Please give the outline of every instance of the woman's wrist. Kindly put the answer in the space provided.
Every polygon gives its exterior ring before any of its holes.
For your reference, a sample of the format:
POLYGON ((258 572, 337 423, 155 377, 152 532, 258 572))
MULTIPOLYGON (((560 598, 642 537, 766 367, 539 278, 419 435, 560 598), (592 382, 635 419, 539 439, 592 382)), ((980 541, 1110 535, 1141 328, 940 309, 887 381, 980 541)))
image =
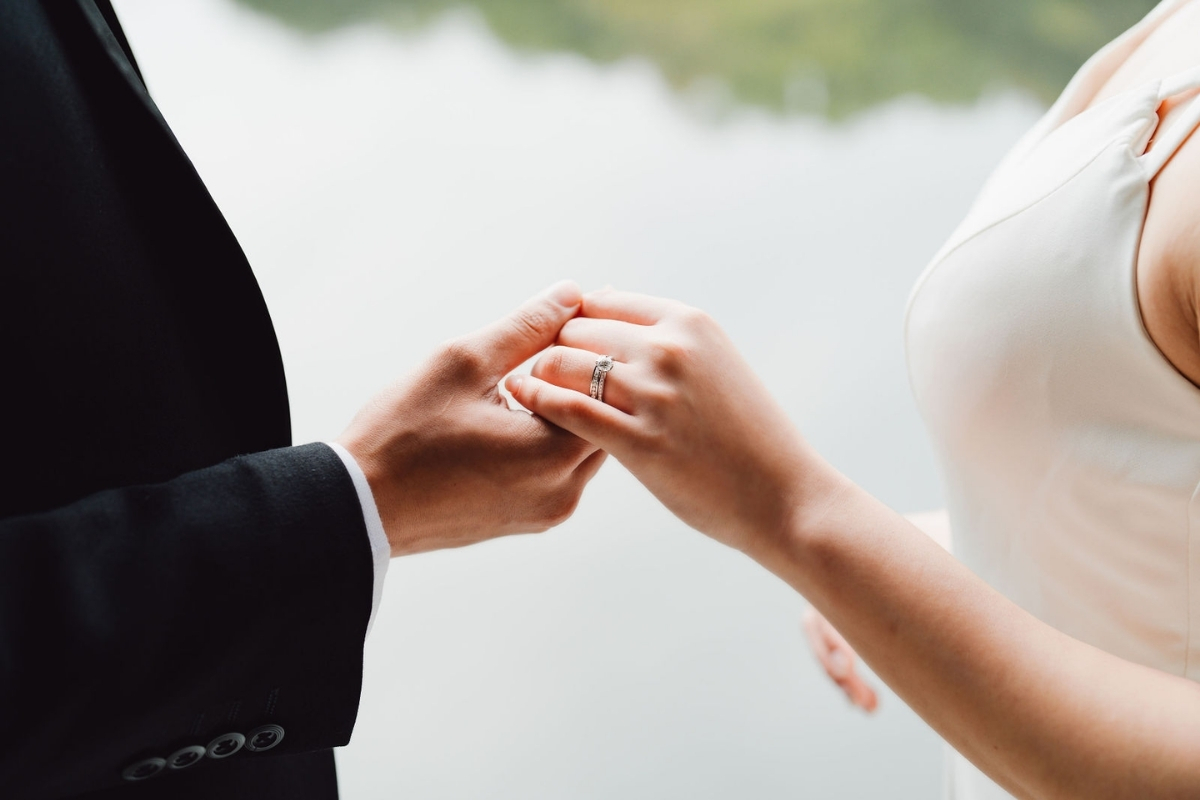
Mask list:
POLYGON ((861 490, 850 480, 817 454, 811 453, 807 456, 784 493, 783 512, 778 523, 757 532, 748 542, 744 552, 767 569, 790 583, 795 583, 798 568, 811 561, 838 533, 838 519, 845 516, 845 508, 861 490))

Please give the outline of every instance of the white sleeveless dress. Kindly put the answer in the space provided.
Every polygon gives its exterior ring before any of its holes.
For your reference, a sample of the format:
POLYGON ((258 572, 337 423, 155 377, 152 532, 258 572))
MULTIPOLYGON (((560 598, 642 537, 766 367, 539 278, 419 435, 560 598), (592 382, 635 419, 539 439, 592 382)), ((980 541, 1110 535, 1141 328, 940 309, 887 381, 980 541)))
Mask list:
MULTIPOLYGON (((1045 117, 998 167, 966 219, 920 278, 909 301, 905 331, 911 386, 942 465, 956 557, 998 590, 1048 625, 1125 659, 1200 682, 1200 390, 1173 368, 1150 339, 1141 319, 1135 279, 1136 260, 1153 177, 1200 122, 1200 99, 1191 101, 1168 130, 1156 131, 1160 101, 1200 87, 1200 68, 1128 91, 1085 110, 1094 94, 1158 25, 1188 0, 1166 0, 1141 23, 1089 60, 1045 117)), ((988 800, 1011 797, 951 750, 947 768, 948 796, 957 800, 988 800)))

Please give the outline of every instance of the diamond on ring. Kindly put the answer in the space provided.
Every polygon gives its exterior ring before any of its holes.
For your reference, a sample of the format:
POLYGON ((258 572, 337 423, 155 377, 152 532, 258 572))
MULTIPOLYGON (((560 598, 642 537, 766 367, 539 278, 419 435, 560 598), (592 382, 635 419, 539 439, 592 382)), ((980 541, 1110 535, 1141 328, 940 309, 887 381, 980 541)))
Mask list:
POLYGON ((595 399, 603 403, 603 395, 605 382, 607 373, 613 369, 615 363, 609 355, 601 355, 597 360, 593 372, 590 390, 590 396, 595 399))

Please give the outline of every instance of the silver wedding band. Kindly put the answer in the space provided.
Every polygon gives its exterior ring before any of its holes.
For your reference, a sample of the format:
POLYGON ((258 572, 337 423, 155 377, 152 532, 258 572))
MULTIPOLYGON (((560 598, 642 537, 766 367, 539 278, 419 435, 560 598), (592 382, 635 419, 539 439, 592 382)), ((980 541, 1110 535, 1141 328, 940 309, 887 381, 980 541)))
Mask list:
POLYGON ((610 356, 606 355, 601 355, 596 361, 591 380, 590 394, 591 398, 603 402, 603 396, 606 377, 608 372, 612 370, 614 366, 614 362, 610 356))

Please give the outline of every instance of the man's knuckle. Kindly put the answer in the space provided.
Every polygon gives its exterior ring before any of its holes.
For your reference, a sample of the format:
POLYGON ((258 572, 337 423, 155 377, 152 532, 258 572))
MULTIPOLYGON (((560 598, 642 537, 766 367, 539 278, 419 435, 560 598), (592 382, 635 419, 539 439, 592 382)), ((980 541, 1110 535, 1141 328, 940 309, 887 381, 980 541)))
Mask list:
POLYGON ((540 306, 520 310, 510 317, 510 327, 515 335, 526 340, 537 340, 543 337, 551 322, 549 313, 540 306))
POLYGON ((451 339, 443 344, 439 355, 441 361, 454 375, 474 376, 486 369, 486 358, 477 346, 468 339, 451 339))

